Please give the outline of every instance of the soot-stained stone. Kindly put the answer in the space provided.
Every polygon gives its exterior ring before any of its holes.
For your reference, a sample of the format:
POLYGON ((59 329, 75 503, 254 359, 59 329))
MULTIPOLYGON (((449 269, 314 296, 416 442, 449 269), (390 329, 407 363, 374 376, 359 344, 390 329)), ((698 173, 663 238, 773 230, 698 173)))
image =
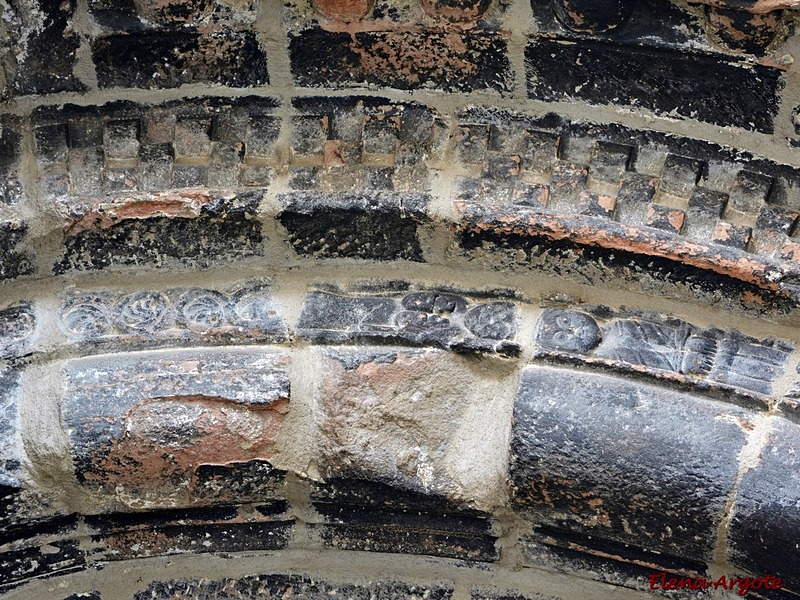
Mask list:
POLYGON ((636 47, 591 41, 564 40, 542 37, 531 40, 525 52, 528 69, 528 96, 533 99, 548 101, 584 100, 593 104, 606 104, 613 98, 614 102, 642 107, 661 114, 676 114, 722 126, 733 126, 764 133, 773 133, 781 83, 781 70, 712 54, 697 54, 666 49, 636 47))
POLYGON ((728 199, 727 194, 700 187, 694 187, 689 198, 687 213, 690 218, 694 216, 710 220, 714 222, 722 215, 728 199))
POLYGON ((797 211, 783 207, 772 205, 765 205, 762 208, 756 221, 755 228, 786 235, 790 235, 800 215, 797 211))
MULTIPOLYGON (((87 488, 134 508, 187 506, 215 501, 213 476, 204 465, 230 465, 255 460, 267 461, 274 455, 276 441, 289 407, 288 356, 272 352, 207 350, 200 354, 184 351, 175 351, 157 355, 122 355, 109 359, 86 359, 70 362, 66 368, 67 387, 62 410, 64 422, 69 429, 78 480, 87 488)), ((279 487, 283 473, 273 470, 256 469, 255 474, 265 478, 259 484, 266 490, 279 487)))
POLYGON ((721 222, 715 226, 711 236, 711 242, 715 244, 743 250, 747 248, 752 235, 752 228, 745 225, 721 222))
POLYGON ((572 31, 586 33, 602 33, 614 30, 622 26, 629 18, 635 4, 629 0, 553 0, 552 5, 556 16, 561 23, 572 31))
POLYGON ((240 579, 225 579, 217 581, 201 580, 189 580, 154 582, 146 590, 135 595, 133 600, 214 600, 222 595, 231 600, 249 600, 253 598, 262 598, 266 600, 328 600, 333 597, 360 599, 379 598, 383 600, 449 600, 453 592, 452 588, 440 585, 429 585, 409 584, 387 580, 363 585, 349 584, 335 584, 301 575, 270 574, 246 576, 240 579))
POLYGON ((13 306, 0 310, 0 359, 16 358, 29 353, 33 337, 36 330, 36 316, 31 303, 20 303, 13 306))
POLYGON ((628 167, 633 151, 633 147, 618 144, 599 141, 593 150, 591 163, 589 169, 589 173, 592 178, 599 181, 614 183, 618 183, 628 167))
POLYGON ((706 6, 707 30, 710 36, 718 43, 735 51, 757 54, 762 54, 776 36, 781 20, 781 11, 777 10, 760 14, 755 14, 742 9, 734 3, 734 7, 706 6))
POLYGON ((478 464, 463 461, 463 457, 479 454, 487 443, 504 443, 502 433, 488 423, 491 414, 504 410, 499 403, 494 380, 482 381, 461 358, 440 350, 366 346, 358 348, 319 349, 314 353, 323 377, 315 390, 314 403, 319 429, 320 466, 326 477, 347 477, 385 482, 402 489, 463 499, 479 499, 503 483, 505 466, 497 456, 487 456, 478 464), (471 433, 471 419, 487 420, 479 438, 471 433))
POLYGON ((77 52, 80 42, 77 32, 72 28, 77 2, 76 0, 38 0, 30 5, 26 4, 9 10, 21 12, 17 17, 24 32, 18 32, 25 41, 18 57, 17 71, 12 88, 15 94, 20 95, 65 92, 81 92, 88 89, 73 73, 77 58, 77 52), (32 14, 21 14, 32 9, 32 14), (37 24, 28 26, 29 20, 37 24))
POLYGON ((738 488, 733 510, 733 518, 728 529, 729 549, 729 560, 736 566, 757 574, 771 574, 782 578, 785 588, 796 592, 800 591, 800 556, 796 549, 800 519, 800 478, 797 459, 800 454, 800 427, 796 424, 781 418, 773 418, 766 444, 760 450, 756 464, 746 471, 738 488))
POLYGON ((19 421, 18 404, 20 391, 19 386, 19 372, 9 367, 5 367, 0 372, 0 488, 17 489, 21 488, 20 472, 22 463, 21 459, 22 443, 19 421))
POLYGON ((31 579, 44 576, 60 575, 84 569, 86 564, 85 552, 81 549, 79 540, 50 540, 45 544, 41 544, 0 552, 0 591, 5 591, 21 584, 31 579))
POLYGON ((288 232, 288 240, 298 254, 324 258, 353 258, 377 260, 408 260, 416 262, 424 261, 417 228, 428 221, 426 210, 429 200, 427 196, 381 193, 355 195, 351 194, 324 195, 316 193, 298 192, 284 195, 280 198, 284 208, 276 217, 288 232))
POLYGON ((407 554, 423 554, 450 558, 494 562, 499 556, 495 546, 496 540, 488 514, 475 510, 459 509, 456 504, 442 497, 428 493, 414 493, 391 485, 347 478, 334 478, 316 486, 312 492, 312 505, 324 519, 324 523, 316 526, 325 544, 340 549, 407 554))
POLYGON ((703 162, 695 159, 672 154, 668 154, 665 161, 659 180, 659 187, 662 192, 682 197, 687 197, 691 195, 700 179, 704 168, 703 162))
MULTIPOLYGON (((681 236, 648 227, 635 227, 622 216, 626 213, 617 194, 616 217, 621 221, 595 217, 539 211, 518 206, 483 206, 470 202, 461 207, 463 219, 455 229, 456 241, 463 256, 497 270, 513 268, 546 272, 555 276, 575 278, 590 285, 624 285, 652 291, 655 285, 671 295, 688 296, 704 302, 720 303, 733 308, 784 313, 800 299, 791 275, 773 278, 789 265, 777 263, 772 258, 743 253, 739 249, 723 246, 713 237, 710 243, 688 242, 681 236)), ((646 210, 640 210, 643 225, 646 210)))
POLYGON ((319 27, 308 29, 291 37, 289 47, 293 75, 296 85, 319 87, 365 84, 404 89, 434 88, 462 92, 484 89, 507 91, 511 89, 513 78, 506 53, 507 47, 505 39, 499 32, 478 26, 464 29, 444 28, 410 28, 404 31, 370 31, 351 34, 325 31, 319 27))
POLYGON ((689 560, 710 561, 718 522, 721 518, 738 470, 738 454, 746 440, 746 431, 753 428, 752 415, 737 407, 602 375, 561 370, 545 367, 530 367, 525 370, 515 403, 510 474, 512 505, 530 519, 556 527, 689 560))
POLYGON ((210 34, 204 35, 192 30, 180 30, 134 34, 116 34, 98 38, 92 45, 92 54, 96 67, 99 87, 171 88, 190 83, 202 83, 219 84, 234 87, 249 87, 268 83, 266 56, 259 46, 254 31, 238 31, 222 27, 210 34))
POLYGON ((519 325, 515 306, 509 302, 478 302, 456 294, 430 290, 409 293, 402 297, 341 295, 324 292, 312 292, 306 297, 298 326, 298 333, 302 336, 320 343, 335 343, 359 341, 404 342, 414 345, 433 346, 467 352, 495 352, 508 355, 517 355, 520 349, 514 340, 519 325))
POLYGON ((101 596, 99 592, 93 591, 95 592, 82 592, 70 595, 63 600, 102 600, 101 596))
POLYGON ((685 212, 679 209, 653 203, 648 207, 648 211, 646 217, 646 225, 652 227, 675 233, 680 233, 685 219, 685 212))
POLYGON ((697 388, 730 391, 763 407, 771 394, 773 382, 780 377, 794 347, 792 343, 782 340, 749 338, 734 330, 702 329, 680 320, 654 314, 638 313, 618 314, 605 309, 593 310, 587 306, 588 310, 545 309, 536 329, 537 355, 606 365, 616 370, 639 373, 690 385, 697 388))
POLYGON ((18 123, 9 118, 0 120, 0 204, 14 204, 23 200, 23 192, 20 177, 20 159, 21 137, 18 123))
POLYGON ((281 518, 287 507, 285 502, 279 501, 261 506, 243 518, 234 506, 225 506, 209 509, 171 510, 152 511, 92 516, 86 518, 86 522, 96 533, 92 536, 94 560, 119 560, 190 552, 194 553, 278 550, 286 547, 293 524, 293 520, 281 518))
POLYGON ((768 200, 774 181, 771 177, 758 173, 747 171, 740 171, 737 175, 730 189, 729 206, 740 211, 752 213, 757 213, 768 200))
MULTIPOLYGON (((113 203, 103 208, 103 212, 86 212, 79 217, 80 228, 73 227, 66 237, 64 258, 54 266, 54 273, 61 274, 71 269, 82 270, 102 269, 111 266, 182 264, 188 266, 204 268, 218 261, 232 260, 263 255, 261 225, 255 218, 261 196, 255 192, 247 192, 231 198, 216 197, 203 193, 198 196, 199 208, 187 208, 195 202, 191 199, 173 201, 178 216, 160 216, 171 211, 159 202, 152 202, 152 216, 139 214, 134 218, 127 218, 124 209, 115 217, 113 203), (180 202, 188 207, 177 207, 180 202)), ((147 211, 147 202, 142 208, 147 211)))
POLYGON ((33 256, 31 251, 21 246, 26 239, 29 229, 27 223, 20 221, 5 221, 0 223, 0 248, 5 249, 0 258, 0 280, 11 279, 24 275, 34 274, 33 256))
POLYGON ((495 590, 483 589, 473 589, 471 592, 471 600, 558 600, 560 599, 550 596, 546 596, 539 594, 532 595, 528 594, 524 595, 512 592, 504 592, 495 590))
POLYGON ((59 317, 62 330, 69 338, 91 349, 111 345, 128 349, 184 344, 191 339, 191 344, 235 344, 261 342, 282 342, 287 340, 288 332, 279 307, 272 297, 269 283, 262 280, 250 280, 223 291, 200 288, 175 288, 158 291, 142 290, 126 294, 85 291, 68 293, 62 304, 59 317))
MULTIPOLYGON (((707 577, 706 565, 700 562, 677 558, 658 552, 652 552, 587 535, 579 534, 547 526, 535 526, 532 534, 520 537, 519 547, 527 565, 567 574, 571 577, 580 577, 596 580, 619 587, 650 591, 650 577, 654 574, 660 575, 659 571, 664 572, 667 578, 693 578, 707 577)), ((712 590, 693 590, 681 589, 676 591, 659 591, 663 596, 677 600, 712 598, 712 590)))

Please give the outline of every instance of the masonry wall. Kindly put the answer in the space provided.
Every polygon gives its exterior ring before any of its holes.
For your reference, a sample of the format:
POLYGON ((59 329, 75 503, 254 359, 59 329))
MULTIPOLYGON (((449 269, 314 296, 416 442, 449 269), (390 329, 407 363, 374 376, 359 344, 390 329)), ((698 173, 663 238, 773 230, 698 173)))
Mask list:
POLYGON ((2 8, 3 92, 0 139, 0 589, 8 598, 426 598, 487 600, 736 596, 737 590, 652 590, 654 578, 772 577, 782 582, 746 592, 750 598, 795 598, 800 592, 798 305, 800 298, 800 88, 796 2, 451 1, 91 0, 17 0, 2 8))

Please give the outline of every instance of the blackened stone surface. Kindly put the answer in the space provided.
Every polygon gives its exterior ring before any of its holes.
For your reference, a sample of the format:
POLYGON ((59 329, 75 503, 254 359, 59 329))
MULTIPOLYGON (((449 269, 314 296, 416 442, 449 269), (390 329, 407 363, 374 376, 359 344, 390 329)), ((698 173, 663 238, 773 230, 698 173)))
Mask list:
MULTIPOLYGON (((668 577, 685 578, 695 578, 707 576, 706 565, 693 561, 688 561, 684 558, 676 558, 660 552, 650 552, 623 544, 545 526, 536 526, 531 535, 522 536, 519 545, 525 561, 528 565, 564 573, 573 577, 583 577, 622 587, 650 591, 649 576, 662 570, 668 577)), ((709 598, 713 595, 709 590, 691 591, 685 589, 671 592, 659 591, 660 595, 679 600, 690 598, 709 598)))
POLYGON ((36 318, 34 310, 30 303, 19 303, 19 304, 0 310, 0 359, 16 358, 29 353, 36 328, 36 318))
POLYGON ((460 351, 485 351, 516 356, 521 350, 515 339, 518 328, 518 318, 515 306, 509 302, 481 302, 456 294, 432 290, 411 292, 403 296, 390 296, 340 295, 324 292, 311 292, 305 300, 298 325, 298 334, 316 342, 329 343, 361 341, 406 342, 413 345, 433 346, 460 351))
POLYGON ((574 32, 601 33, 613 30, 623 25, 630 16, 633 9, 633 3, 629 0, 554 0, 553 5, 556 16, 562 24, 574 32))
POLYGON ((495 547, 496 540, 488 514, 473 510, 461 510, 444 498, 426 494, 411 492, 381 483, 351 479, 331 478, 324 484, 318 484, 312 492, 312 504, 326 522, 317 527, 325 545, 341 549, 408 554, 423 554, 450 558, 494 562, 500 555, 495 547))
MULTIPOLYGON (((21 462, 22 440, 20 435, 18 405, 20 392, 19 387, 19 371, 5 366, 0 372, 0 488, 10 493, 21 486, 20 476, 21 462)), ((4 519, 0 519, 1 525, 4 519)))
POLYGON ((0 591, 4 591, 37 577, 69 573, 85 568, 85 554, 77 540, 51 540, 45 545, 35 545, 0 553, 0 591))
POLYGON ((14 278, 24 275, 34 274, 33 257, 29 250, 17 250, 17 248, 25 239, 29 229, 28 224, 17 221, 7 221, 0 223, 0 248, 5 249, 0 258, 0 280, 14 278))
POLYGON ((268 83, 266 56, 260 48, 253 31, 236 31, 224 28, 211 35, 203 35, 191 30, 182 30, 131 35, 127 34, 103 37, 93 42, 92 53, 97 68, 98 84, 103 87, 171 88, 190 83, 212 83, 235 87, 248 87, 268 83))
POLYGON ((71 269, 84 270, 102 269, 114 265, 151 265, 160 266, 164 263, 176 262, 188 266, 204 268, 218 261, 263 255, 261 225, 254 217, 261 195, 254 193, 245 193, 231 199, 215 198, 201 208, 198 217, 173 217, 157 216, 141 219, 126 219, 106 228, 90 229, 65 237, 65 257, 54 266, 54 273, 61 274, 71 269))
POLYGON ((253 598, 262 598, 266 600, 328 600, 333 597, 349 598, 361 600, 376 598, 383 600, 448 600, 452 596, 453 589, 438 585, 426 586, 389 581, 385 581, 364 585, 342 584, 334 584, 300 575, 288 575, 276 574, 247 576, 237 580, 227 579, 218 581, 196 580, 157 582, 150 585, 147 590, 136 594, 133 600, 214 600, 223 596, 231 600, 249 600, 253 598))
POLYGON ((20 166, 19 162, 21 138, 19 131, 20 124, 12 118, 6 117, 0 120, 0 204, 14 204, 22 200, 23 191, 20 179, 20 166))
POLYGON ((247 519, 240 518, 235 506, 210 509, 175 511, 155 511, 127 514, 117 514, 87 517, 87 524, 97 532, 92 538, 94 560, 118 560, 190 552, 195 553, 277 550, 286 547, 294 521, 280 518, 286 507, 285 502, 278 501, 274 506, 262 506, 247 519))
POLYGON ((63 600, 101 600, 100 592, 82 592, 80 593, 72 594, 63 600))
POLYGON ((745 430, 753 427, 750 413, 728 405, 600 375, 533 366, 525 370, 515 403, 510 478, 512 504, 528 518, 568 530, 690 560, 705 561, 711 557, 716 528, 738 470, 738 454, 745 442, 745 430))
POLYGON ((772 339, 758 340, 744 335, 734 330, 702 329, 680 320, 652 313, 615 313, 603 307, 584 307, 584 310, 546 309, 538 321, 536 333, 537 356, 565 359, 570 362, 576 359, 592 364, 602 364, 618 370, 647 374, 656 377, 693 385, 699 389, 727 390, 766 406, 772 392, 772 384, 783 372, 794 345, 789 341, 772 339))
POLYGON ((766 445, 760 451, 757 464, 745 473, 739 486, 733 510, 733 518, 729 528, 730 561, 735 565, 757 574, 772 574, 782 578, 786 589, 800 593, 800 554, 796 548, 800 518, 800 470, 798 466, 800 451, 800 428, 797 424, 775 417, 766 445))
POLYGON ((226 493, 254 491, 273 498, 282 485, 284 473, 263 464, 236 464, 268 460, 274 453, 275 438, 288 411, 289 379, 285 369, 289 357, 274 352, 232 351, 207 351, 201 355, 180 350, 156 355, 130 355, 73 361, 66 367, 67 387, 62 412, 72 445, 77 478, 86 487, 133 507, 172 507, 238 501, 226 493), (231 477, 230 490, 218 489, 231 477), (214 471, 213 466, 228 466, 214 471))
MULTIPOLYGON (((36 5, 34 9, 37 14, 18 14, 19 26, 26 30, 29 22, 38 23, 26 32, 18 32, 24 41, 13 86, 14 93, 19 95, 52 93, 70 91, 84 91, 88 88, 72 74, 80 41, 78 34, 72 28, 77 2, 76 0, 38 0, 30 4, 36 5)), ((21 12, 30 10, 27 3, 15 9, 21 12)))
POLYGON ((65 334, 71 339, 94 351, 101 345, 124 345, 127 349, 180 344, 190 340, 194 344, 237 344, 259 342, 282 342, 287 340, 288 332, 279 307, 272 296, 269 282, 262 280, 251 280, 223 291, 200 288, 174 288, 161 291, 139 291, 126 294, 103 292, 73 292, 66 295, 60 311, 60 323, 65 334))
POLYGON ((528 70, 528 93, 530 98, 548 101, 579 99, 598 104, 605 104, 613 97, 616 102, 647 108, 661 114, 673 113, 723 126, 734 126, 765 133, 772 133, 781 85, 781 70, 737 60, 722 55, 698 54, 593 42, 538 38, 531 41, 525 51, 528 70))
POLYGON ((318 27, 309 29, 291 37, 289 47, 293 75, 296 85, 317 87, 365 84, 404 89, 432 88, 465 92, 482 89, 505 91, 511 90, 513 78, 506 53, 506 41, 500 33, 480 26, 468 29, 414 28, 404 31, 376 31, 351 34, 325 31, 318 27))
POLYGON ((277 218, 287 230, 289 242, 298 254, 324 258, 359 258, 385 261, 402 259, 418 262, 424 261, 418 234, 418 226, 428 221, 426 210, 429 197, 401 194, 345 194, 327 195, 299 192, 280 196, 284 208, 277 218))

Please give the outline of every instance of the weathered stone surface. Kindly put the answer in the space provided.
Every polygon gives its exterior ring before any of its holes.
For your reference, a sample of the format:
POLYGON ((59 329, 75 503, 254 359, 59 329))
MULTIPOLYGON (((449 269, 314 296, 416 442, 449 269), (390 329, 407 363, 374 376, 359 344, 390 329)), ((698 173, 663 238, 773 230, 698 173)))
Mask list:
POLYGON ((175 188, 206 187, 213 190, 234 190, 240 188, 268 187, 274 177, 273 167, 265 163, 274 162, 276 141, 280 131, 280 120, 273 116, 278 101, 267 97, 228 98, 210 96, 150 105, 123 101, 97 106, 42 107, 33 112, 36 155, 43 193, 54 201, 70 227, 88 211, 90 220, 100 217, 95 213, 99 208, 108 213, 104 222, 126 216, 146 216, 148 206, 155 213, 175 216, 195 214, 203 197, 196 189, 192 193, 174 194, 175 188))
POLYGON ((794 347, 791 342, 771 339, 759 340, 745 336, 733 330, 701 329, 683 321, 654 314, 616 314, 604 308, 585 307, 581 310, 546 309, 541 316, 536 331, 537 356, 583 361, 589 364, 601 364, 625 372, 645 373, 654 377, 690 384, 697 388, 727 390, 765 406, 772 393, 772 383, 783 373, 785 365, 794 347))
POLYGON ((552 4, 557 18, 565 26, 574 32, 597 33, 602 33, 615 30, 624 24, 631 14, 634 4, 628 0, 604 0, 600 1, 584 0, 554 0, 552 4))
POLYGON ((157 582, 150 585, 147 590, 136 594, 133 600, 212 600, 218 598, 223 594, 231 600, 248 600, 255 597, 267 600, 328 600, 332 597, 351 598, 361 600, 376 598, 383 600, 449 600, 453 592, 452 588, 439 585, 426 586, 389 581, 382 581, 366 585, 334 584, 322 580, 294 574, 289 575, 276 574, 247 576, 238 580, 226 579, 218 581, 200 580, 192 580, 157 582))
POLYGON ((733 406, 600 375, 532 366, 524 371, 515 405, 510 473, 512 505, 533 521, 609 542, 611 547, 628 546, 663 555, 660 564, 674 556, 702 563, 711 559, 716 530, 738 470, 738 454, 746 440, 746 432, 754 427, 751 414, 733 406))
POLYGON ((13 118, 5 117, 0 120, 0 204, 15 204, 23 200, 23 193, 20 175, 20 162, 21 146, 20 123, 13 118))
POLYGON ((140 513, 117 514, 86 517, 87 523, 96 533, 92 537, 92 560, 124 560, 134 558, 184 553, 230 552, 264 550, 277 550, 286 547, 294 521, 284 517, 287 506, 283 500, 262 504, 245 514, 240 514, 235 507, 228 506, 209 509, 196 509, 177 511, 151 511, 140 513))
POLYGON ((0 257, 0 280, 11 279, 24 275, 30 275, 35 272, 32 253, 27 245, 23 245, 29 231, 29 227, 27 223, 17 220, 0 222, 0 247, 5 250, 0 257))
POLYGON ((12 88, 15 95, 41 94, 71 91, 77 92, 84 91, 88 88, 73 74, 80 40, 74 26, 77 0, 36 0, 28 3, 17 2, 7 6, 4 21, 8 29, 4 29, 14 47, 17 63, 12 88))
POLYGON ((530 98, 547 101, 566 101, 578 99, 594 104, 606 104, 613 98, 614 103, 640 106, 661 114, 671 113, 724 126, 731 126, 772 134, 778 105, 782 70, 710 53, 691 54, 656 47, 631 49, 624 44, 539 37, 531 41, 526 50, 526 63, 528 67, 528 94, 530 98), (706 75, 711 71, 716 75, 712 79, 706 75))
POLYGON ((259 46, 254 32, 219 29, 211 35, 189 30, 150 33, 134 35, 126 34, 105 36, 96 40, 92 47, 93 58, 97 67, 98 83, 102 87, 170 88, 192 83, 219 84, 234 87, 251 87, 268 83, 266 56, 259 46))
POLYGON ((312 292, 306 297, 298 326, 298 333, 302 336, 320 343, 337 343, 355 341, 405 342, 413 345, 432 346, 464 352, 493 352, 513 356, 519 354, 521 348, 515 341, 518 325, 518 317, 514 304, 507 301, 485 302, 454 293, 433 290, 410 291, 404 295, 395 294, 373 295, 336 294, 327 292, 312 292))
POLYGON ((503 483, 505 466, 500 456, 487 456, 478 464, 468 459, 487 444, 503 444, 503 427, 501 422, 489 423, 490 416, 506 410, 496 392, 497 383, 490 378, 483 379, 459 357, 440 350, 415 350, 381 347, 361 347, 356 349, 320 349, 315 352, 322 377, 315 392, 315 412, 319 434, 320 469, 324 476, 372 480, 423 493, 444 495, 464 501, 488 503, 503 483), (479 421, 483 429, 477 434, 474 429, 479 421))
MULTIPOLYGON (((537 526, 531 535, 523 536, 520 540, 519 545, 526 564, 565 574, 598 581, 620 587, 650 592, 650 576, 663 571, 668 578, 693 578, 708 577, 705 565, 700 563, 628 546, 624 546, 591 536, 582 535, 546 526, 537 526)), ((712 591, 680 589, 675 591, 658 590, 658 596, 683 600, 689 598, 706 599, 712 597, 712 591)))
POLYGON ((800 555, 797 551, 797 532, 800 527, 798 457, 800 446, 798 442, 798 425, 780 418, 771 420, 771 429, 765 445, 761 449, 754 465, 745 472, 738 488, 733 510, 733 518, 728 528, 730 560, 735 566, 760 575, 771 574, 780 577, 786 590, 800 593, 800 555))
POLYGON ((383 193, 345 194, 325 194, 296 192, 282 195, 280 199, 285 208, 276 216, 288 233, 288 241, 298 254, 322 258, 354 258, 386 261, 399 259, 420 262, 424 261, 417 228, 429 220, 425 212, 429 200, 427 196, 383 193))
POLYGON ((495 545, 497 540, 487 514, 478 511, 458 509, 456 505, 444 498, 434 495, 410 492, 387 485, 358 480, 334 478, 323 484, 317 485, 312 493, 312 504, 324 519, 324 524, 315 527, 326 545, 342 549, 405 554, 423 554, 443 557, 490 562, 497 560, 499 555, 495 545))
POLYGON ((162 291, 141 291, 127 294, 119 293, 74 291, 66 295, 60 310, 60 324, 67 337, 95 351, 105 344, 123 345, 128 348, 150 347, 158 345, 175 345, 189 341, 195 344, 237 344, 259 342, 282 342, 288 339, 287 327, 282 318, 280 309, 272 296, 269 281, 247 281, 226 291, 198 288, 173 288, 162 291))
POLYGON ((204 191, 191 194, 174 196, 164 202, 118 204, 119 210, 113 205, 79 214, 71 225, 65 238, 65 257, 54 266, 54 273, 59 274, 72 270, 93 270, 116 266, 145 265, 161 266, 173 264, 204 268, 216 262, 263 255, 261 224, 254 218, 261 195, 253 192, 232 196, 216 196, 204 191))
MULTIPOLYGON (((183 350, 147 355, 131 354, 73 361, 66 366, 67 387, 62 412, 74 453, 76 477, 88 488, 133 508, 187 506, 225 500, 213 491, 230 476, 236 480, 236 469, 248 468, 247 461, 267 461, 275 454, 275 442, 288 409, 289 381, 285 367, 289 357, 274 352, 254 351, 207 351, 203 355, 183 350), (208 471, 215 466, 230 467, 233 471, 214 474, 208 471)), ((255 490, 267 493, 280 485, 284 473, 270 468, 253 470, 255 490)))
POLYGON ((70 595, 63 600, 102 600, 99 592, 93 591, 95 592, 82 592, 70 595))
POLYGON ((318 26, 313 26, 290 35, 289 46, 294 80, 297 85, 317 87, 364 85, 381 86, 403 89, 421 89, 428 88, 465 92, 484 89, 508 91, 512 88, 513 80, 507 55, 507 44, 504 34, 482 24, 465 27, 446 27, 436 24, 411 24, 395 31, 376 28, 354 33, 338 30, 326 30, 318 26))
MULTIPOLYGON (((734 231, 742 226, 725 223, 727 234, 718 240, 713 233, 711 243, 701 244, 661 229, 630 226, 594 216, 576 216, 540 211, 533 207, 509 207, 466 205, 462 222, 455 227, 460 253, 498 269, 513 267, 548 271, 558 275, 574 277, 592 285, 624 282, 626 286, 640 284, 646 279, 643 289, 651 292, 655 284, 682 295, 688 293, 698 299, 751 310, 784 312, 797 303, 800 293, 794 284, 796 265, 744 252, 729 245, 734 231)), ((618 197, 617 214, 621 210, 618 197)))
POLYGON ((763 54, 766 49, 775 38, 781 21, 781 11, 773 11, 761 14, 754 14, 737 8, 727 8, 707 6, 706 13, 709 35, 718 43, 732 50, 756 54, 763 54))
MULTIPOLYGON (((6 366, 0 372, 0 496, 11 496, 21 489, 21 462, 22 442, 20 430, 18 407, 20 391, 19 386, 19 371, 6 366)), ((0 530, 4 524, 5 518, 0 518, 0 530)))
POLYGON ((29 303, 19 303, 0 311, 0 359, 18 358, 30 352, 36 328, 36 318, 33 306, 29 303))
POLYGON ((44 545, 34 545, 0 553, 0 591, 4 591, 17 586, 31 579, 44 576, 60 575, 84 569, 85 565, 85 554, 77 540, 52 540, 44 545))

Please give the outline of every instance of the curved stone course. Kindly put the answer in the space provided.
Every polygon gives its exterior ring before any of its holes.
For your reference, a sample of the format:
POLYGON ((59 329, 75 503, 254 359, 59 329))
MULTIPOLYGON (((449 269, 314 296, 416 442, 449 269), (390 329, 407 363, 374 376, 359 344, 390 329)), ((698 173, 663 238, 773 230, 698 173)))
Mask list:
POLYGON ((800 178, 797 1, 463 0, 80 0, 11 0, 2 14, 0 134, 0 595, 14 599, 397 598, 423 600, 541 600, 735 597, 736 589, 654 589, 652 581, 779 577, 781 590, 750 589, 747 598, 800 597, 800 489, 796 472, 799 429, 800 178))

